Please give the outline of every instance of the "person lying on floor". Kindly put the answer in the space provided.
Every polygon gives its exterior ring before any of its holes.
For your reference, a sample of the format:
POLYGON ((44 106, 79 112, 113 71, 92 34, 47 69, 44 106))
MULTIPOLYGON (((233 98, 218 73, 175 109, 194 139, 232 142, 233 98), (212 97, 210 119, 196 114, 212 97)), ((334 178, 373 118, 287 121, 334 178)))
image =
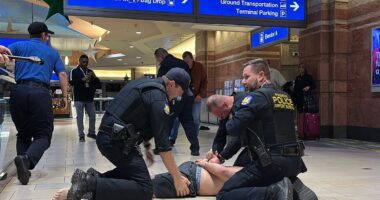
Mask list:
MULTIPOLYGON (((243 168, 235 166, 230 167, 215 163, 211 163, 206 159, 200 159, 194 162, 190 161, 182 163, 179 167, 180 172, 186 177, 188 178, 191 183, 189 186, 190 193, 189 197, 202 196, 215 196, 230 177, 243 168)), ((174 181, 169 173, 161 173, 152 177, 154 198, 174 198, 178 197, 174 185, 174 181)), ((287 199, 288 193, 292 193, 293 189, 292 185, 289 179, 285 178, 283 180, 267 187, 260 187, 252 188, 252 192, 256 192, 262 195, 263 199, 287 199)), ((66 200, 69 188, 59 190, 54 196, 52 200, 66 200)), ((99 176, 101 174, 90 168, 87 172, 95 176, 99 176)), ((88 199, 92 199, 90 196, 88 199)))

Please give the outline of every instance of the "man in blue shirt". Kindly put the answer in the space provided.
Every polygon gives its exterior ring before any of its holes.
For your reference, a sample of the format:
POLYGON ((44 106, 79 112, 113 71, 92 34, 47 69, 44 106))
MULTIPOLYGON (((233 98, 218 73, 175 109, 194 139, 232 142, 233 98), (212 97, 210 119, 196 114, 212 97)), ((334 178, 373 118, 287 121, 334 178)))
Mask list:
POLYGON ((64 66, 58 52, 45 44, 50 34, 54 34, 43 22, 34 22, 27 27, 31 38, 31 41, 24 41, 15 43, 9 46, 13 55, 29 57, 30 56, 36 56, 40 58, 45 62, 41 65, 23 61, 16 61, 15 70, 15 79, 17 83, 11 90, 10 103, 10 110, 12 118, 18 132, 17 137, 17 156, 15 159, 15 163, 19 180, 23 185, 27 184, 31 175, 30 170, 35 167, 45 151, 49 148, 51 142, 52 134, 54 128, 53 123, 54 120, 52 108, 52 101, 49 90, 51 76, 53 71, 59 76, 61 86, 63 94, 64 110, 67 106, 67 95, 68 81, 64 66))

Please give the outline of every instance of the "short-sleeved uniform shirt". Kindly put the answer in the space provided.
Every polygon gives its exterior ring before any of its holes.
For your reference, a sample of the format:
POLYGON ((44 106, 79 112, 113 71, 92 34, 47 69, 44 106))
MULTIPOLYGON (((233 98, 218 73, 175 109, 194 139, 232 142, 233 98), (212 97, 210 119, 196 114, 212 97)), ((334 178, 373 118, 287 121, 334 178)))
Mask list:
POLYGON ((38 38, 33 38, 28 41, 23 41, 12 44, 9 47, 13 55, 26 57, 35 56, 43 59, 44 63, 45 64, 41 65, 25 61, 17 60, 15 68, 15 77, 16 81, 25 80, 33 80, 45 83, 49 85, 53 70, 57 74, 66 70, 63 64, 60 56, 56 50, 42 43, 42 40, 38 38))

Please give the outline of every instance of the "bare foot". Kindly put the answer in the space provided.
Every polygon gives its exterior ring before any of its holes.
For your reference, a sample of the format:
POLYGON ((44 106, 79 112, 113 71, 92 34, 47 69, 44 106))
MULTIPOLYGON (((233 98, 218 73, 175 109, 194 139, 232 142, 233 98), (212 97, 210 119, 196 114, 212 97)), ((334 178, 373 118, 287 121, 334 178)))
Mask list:
POLYGON ((55 193, 52 199, 53 200, 67 200, 67 196, 69 189, 70 188, 64 188, 62 189, 61 189, 55 193))

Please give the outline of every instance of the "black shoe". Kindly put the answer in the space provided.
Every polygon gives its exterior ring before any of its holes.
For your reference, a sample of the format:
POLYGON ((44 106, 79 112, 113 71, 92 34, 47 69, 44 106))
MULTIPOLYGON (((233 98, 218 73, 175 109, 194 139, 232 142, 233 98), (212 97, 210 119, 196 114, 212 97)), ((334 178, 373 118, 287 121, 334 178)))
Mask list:
POLYGON ((173 147, 176 141, 173 139, 169 139, 171 146, 173 147))
POLYGON ((92 167, 87 170, 87 174, 95 177, 101 177, 102 174, 93 168, 92 167))
POLYGON ((82 136, 79 138, 79 142, 85 142, 85 138, 86 137, 82 136))
POLYGON ((94 181, 94 177, 93 177, 89 175, 85 172, 79 169, 77 169, 74 173, 71 179, 72 186, 71 187, 69 191, 68 190, 67 200, 79 200, 83 199, 85 195, 89 195, 92 199, 92 195, 95 190, 96 184, 96 178, 94 181))
POLYGON ((299 200, 318 200, 317 195, 309 188, 305 185, 304 185, 300 179, 296 177, 294 181, 292 181, 294 190, 295 191, 294 198, 294 199, 299 200))
POLYGON ((205 126, 200 126, 200 130, 210 130, 210 128, 205 126))
POLYGON ((27 156, 25 154, 24 156, 20 155, 18 156, 16 156, 16 158, 14 160, 17 170, 17 172, 18 178, 22 185, 27 185, 31 176, 31 172, 29 170, 30 166, 30 162, 27 156))
POLYGON ((153 149, 154 156, 155 155, 159 155, 160 151, 159 153, 158 149, 153 149))
POLYGON ((199 151, 192 151, 191 154, 193 156, 199 156, 200 155, 199 151))
POLYGON ((94 139, 96 139, 96 134, 87 134, 87 137, 94 139))
POLYGON ((269 186, 267 196, 265 199, 270 200, 293 200, 293 186, 289 178, 285 177, 284 179, 280 181, 269 186))

